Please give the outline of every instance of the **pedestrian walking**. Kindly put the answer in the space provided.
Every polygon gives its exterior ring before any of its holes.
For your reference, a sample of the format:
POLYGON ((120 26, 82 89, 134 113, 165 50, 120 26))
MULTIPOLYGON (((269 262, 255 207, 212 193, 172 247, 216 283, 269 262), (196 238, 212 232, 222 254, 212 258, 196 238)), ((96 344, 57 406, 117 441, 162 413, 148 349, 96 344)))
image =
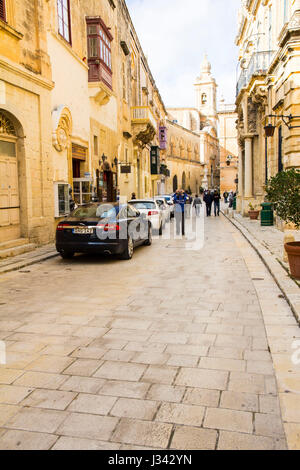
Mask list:
POLYGON ((229 208, 232 208, 233 206, 234 199, 234 195, 233 191, 230 191, 228 199, 229 203, 229 208))
POLYGON ((225 204, 228 204, 228 198, 229 194, 226 190, 223 194, 223 196, 225 204))
POLYGON ((214 213, 215 217, 219 216, 220 214, 220 204, 221 196, 218 190, 216 190, 215 189, 213 198, 214 206, 214 213))
POLYGON ((202 204, 202 202, 201 198, 197 195, 196 194, 194 201, 193 199, 193 203, 192 206, 195 207, 196 215, 196 217, 199 217, 200 216, 200 212, 202 204))
POLYGON ((176 231, 177 235, 180 235, 180 230, 181 232, 183 237, 185 234, 185 206, 187 202, 187 197, 186 193, 182 190, 178 191, 177 190, 174 199, 175 209, 176 231))
POLYGON ((207 190, 204 195, 204 201, 206 205, 206 211, 207 217, 209 217, 211 216, 211 212, 213 200, 213 193, 212 195, 211 191, 207 190))

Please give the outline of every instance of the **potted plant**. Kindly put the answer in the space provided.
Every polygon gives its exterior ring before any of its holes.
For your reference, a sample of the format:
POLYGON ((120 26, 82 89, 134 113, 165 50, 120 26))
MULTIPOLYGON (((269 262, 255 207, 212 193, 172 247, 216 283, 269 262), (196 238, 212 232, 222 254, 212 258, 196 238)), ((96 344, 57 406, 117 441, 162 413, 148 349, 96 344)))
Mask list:
MULTIPOLYGON (((266 186, 266 190, 269 201, 273 203, 277 215, 287 224, 292 224, 296 229, 300 229, 300 169, 292 169, 280 172, 274 177, 269 180, 266 186)), ((300 280, 300 242, 285 243, 285 248, 288 255, 289 262, 292 276, 300 280)))
POLYGON ((260 211, 251 203, 249 203, 249 210, 248 212, 251 220, 257 220, 259 216, 260 211))

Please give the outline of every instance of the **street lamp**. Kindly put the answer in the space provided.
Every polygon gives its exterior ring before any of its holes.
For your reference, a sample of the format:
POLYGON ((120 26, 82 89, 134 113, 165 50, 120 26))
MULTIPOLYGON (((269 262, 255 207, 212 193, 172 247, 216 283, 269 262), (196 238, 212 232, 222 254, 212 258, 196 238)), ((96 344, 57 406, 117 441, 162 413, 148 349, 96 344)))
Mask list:
POLYGON ((228 167, 231 165, 231 161, 233 160, 233 156, 229 155, 226 160, 226 163, 228 167))
MULTIPOLYGON (((288 128, 289 130, 297 128, 300 128, 300 126, 292 126, 291 124, 292 120, 296 119, 300 119, 300 116, 293 116, 292 114, 288 115, 273 115, 271 114, 266 117, 268 118, 281 118, 284 123, 288 128)), ((270 123, 264 127, 266 137, 273 137, 274 135, 276 126, 270 123)))

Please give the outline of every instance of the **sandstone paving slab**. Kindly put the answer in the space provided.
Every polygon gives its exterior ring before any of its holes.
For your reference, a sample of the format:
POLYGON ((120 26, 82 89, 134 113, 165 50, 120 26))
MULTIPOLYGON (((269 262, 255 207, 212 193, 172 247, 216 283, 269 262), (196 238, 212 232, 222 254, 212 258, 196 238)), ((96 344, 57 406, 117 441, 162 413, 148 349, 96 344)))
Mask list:
POLYGON ((156 421, 168 423, 173 423, 192 426, 196 426, 201 427, 203 420, 204 416, 205 408, 201 406, 190 405, 186 404, 168 403, 163 403, 160 408, 156 416, 156 421))
POLYGON ((0 365, 0 384, 7 384, 7 385, 11 384, 18 378, 23 375, 24 371, 23 370, 11 369, 5 367, 0 365))
POLYGON ((64 382, 59 388, 66 391, 96 394, 105 383, 105 380, 96 378, 88 377, 75 376, 71 376, 66 380, 64 382))
POLYGON ((188 426, 179 426, 175 428, 175 431, 170 445, 170 449, 183 450, 181 449, 198 450, 215 450, 217 441, 217 432, 214 430, 195 428, 188 426))
POLYGON ((137 382, 133 382, 113 380, 106 380, 100 390, 100 393, 103 395, 113 396, 117 397, 134 398, 141 399, 145 398, 148 391, 150 387, 150 383, 137 382))
POLYGON ((134 418, 144 420, 153 420, 159 406, 159 402, 155 401, 148 400, 142 400, 126 398, 119 398, 115 404, 110 412, 110 415, 122 418, 134 418))
POLYGON ((231 432, 221 431, 218 443, 218 450, 256 450, 254 451, 264 450, 268 451, 273 450, 287 450, 287 447, 285 439, 277 438, 273 438, 240 433, 238 432, 231 432))
POLYGON ((284 426, 287 441, 289 450, 299 450, 300 446, 300 424, 294 423, 285 423, 284 426))
POLYGON ((43 355, 38 358, 25 367, 26 370, 34 371, 38 372, 61 373, 76 360, 68 357, 51 356, 43 355))
POLYGON ((99 395, 87 394, 80 393, 72 402, 68 407, 68 411, 91 414, 100 415, 107 415, 110 411, 118 399, 115 397, 99 395))
POLYGON ((43 409, 29 408, 22 408, 17 415, 10 419, 5 425, 6 428, 37 432, 48 433, 55 433, 60 424, 65 420, 68 415, 66 412, 62 411, 47 410, 43 409))
POLYGON ((188 388, 184 397, 183 402, 187 404, 208 407, 218 407, 220 400, 220 391, 216 390, 203 389, 195 388, 188 388))
POLYGON ((124 380, 133 381, 139 381, 145 371, 147 366, 140 364, 126 363, 122 363, 110 361, 106 361, 97 371, 97 373, 93 376, 106 379, 124 380))
POLYGON ((254 426, 255 430, 255 434, 272 437, 277 436, 277 435, 284 438, 285 436, 282 420, 280 416, 272 414, 268 414, 256 413, 255 416, 254 426))
POLYGON ((152 343, 132 342, 128 342, 125 347, 124 350, 129 351, 138 352, 151 353, 149 354, 163 353, 166 349, 167 345, 162 343, 152 343))
POLYGON ((63 437, 59 437, 55 444, 53 445, 51 450, 58 451, 64 451, 68 450, 72 451, 105 450, 118 450, 122 447, 118 444, 116 444, 105 441, 95 440, 90 439, 78 438, 65 437, 61 436, 63 437))
POLYGON ((161 365, 166 364, 170 357, 169 355, 164 353, 144 352, 139 352, 141 353, 136 353, 132 355, 130 359, 134 363, 146 364, 151 365, 161 365))
POLYGON ((223 409, 219 408, 207 408, 204 421, 203 428, 208 428, 221 430, 235 431, 253 434, 253 418, 252 413, 248 412, 232 410, 223 409))
POLYGON ((21 377, 14 382, 14 385, 26 387, 50 389, 54 390, 58 388, 67 380, 67 376, 56 374, 45 373, 39 372, 25 372, 21 377))
POLYGON ((224 391, 221 396, 220 407, 229 409, 234 410, 253 412, 259 412, 259 395, 247 393, 241 393, 229 391, 224 391))
POLYGON ((213 346, 209 348, 208 356, 211 357, 225 359, 232 359, 241 360, 245 358, 244 355, 244 351, 245 350, 241 349, 228 348, 216 347, 213 346))
POLYGON ((103 361, 99 362, 98 360, 86 359, 79 359, 75 360, 74 359, 70 361, 71 365, 68 367, 64 368, 63 374, 72 375, 87 377, 92 376, 103 363, 103 361))
POLYGON ((15 430, 8 430, 0 439, 0 450, 21 450, 25 451, 36 450, 48 450, 54 445, 57 440, 57 436, 50 434, 34 432, 23 431, 15 430))
POLYGON ((174 355, 180 355, 195 356, 198 358, 201 356, 206 356, 208 352, 209 347, 207 346, 191 345, 168 345, 166 349, 165 350, 166 353, 174 355))
POLYGON ((42 390, 36 390, 21 402, 22 407, 31 407, 47 409, 60 410, 65 410, 69 404, 70 404, 78 394, 64 391, 42 390))
POLYGON ((164 402, 169 402, 180 403, 184 396, 186 390, 185 387, 179 387, 168 385, 152 384, 146 396, 146 398, 150 400, 154 400, 164 402))
POLYGON ((198 357, 197 356, 179 355, 173 355, 167 360, 167 365, 173 366, 184 367, 196 367, 199 361, 198 357))
POLYGON ((56 434, 65 436, 92 439, 92 440, 97 439, 105 441, 109 439, 118 422, 117 418, 101 416, 90 414, 71 413, 56 431, 56 434))
POLYGON ((199 364, 199 368, 203 369, 231 371, 240 371, 242 372, 246 370, 246 362, 241 360, 222 358, 205 357, 200 360, 199 364))
POLYGON ((206 389, 225 390, 227 386, 228 376, 228 372, 223 371, 219 371, 204 369, 200 369, 182 368, 179 373, 176 379, 176 385, 180 385, 197 388, 206 389))
POLYGON ((7 404, 0 404, 0 426, 4 426, 9 419, 18 413, 21 409, 21 407, 13 405, 7 404))
POLYGON ((109 361, 126 362, 124 363, 129 362, 132 360, 132 362, 141 362, 133 360, 135 353, 133 352, 121 350, 109 350, 111 351, 106 351, 102 359, 105 361, 109 361))
POLYGON ((119 423, 111 439, 112 442, 115 442, 153 447, 167 449, 173 426, 169 424, 147 421, 134 420, 123 418, 119 423))
POLYGON ((143 381, 146 382, 162 384, 172 385, 175 378, 178 372, 178 368, 177 367, 167 366, 162 366, 150 365, 147 369, 143 376, 143 381))
POLYGON ((32 389, 31 389, 27 387, 18 387, 11 385, 0 385, 0 403, 10 404, 14 405, 19 403, 25 398, 32 392, 32 389))

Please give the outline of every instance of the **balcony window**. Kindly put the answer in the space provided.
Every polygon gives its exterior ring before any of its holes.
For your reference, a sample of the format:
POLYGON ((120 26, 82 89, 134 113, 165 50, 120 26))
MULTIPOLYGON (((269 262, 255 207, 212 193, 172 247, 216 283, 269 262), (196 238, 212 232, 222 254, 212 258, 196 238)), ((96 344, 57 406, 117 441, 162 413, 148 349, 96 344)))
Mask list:
POLYGON ((91 82, 103 81, 108 87, 112 88, 112 68, 111 43, 113 38, 108 29, 99 16, 94 18, 87 18, 87 27, 88 49, 89 80, 91 82))
POLYGON ((5 0, 0 0, 0 18, 2 21, 6 21, 6 11, 5 0))
POLYGON ((71 44, 71 29, 70 24, 71 26, 70 15, 70 0, 57 0, 58 16, 58 29, 59 33, 67 42, 71 44))

